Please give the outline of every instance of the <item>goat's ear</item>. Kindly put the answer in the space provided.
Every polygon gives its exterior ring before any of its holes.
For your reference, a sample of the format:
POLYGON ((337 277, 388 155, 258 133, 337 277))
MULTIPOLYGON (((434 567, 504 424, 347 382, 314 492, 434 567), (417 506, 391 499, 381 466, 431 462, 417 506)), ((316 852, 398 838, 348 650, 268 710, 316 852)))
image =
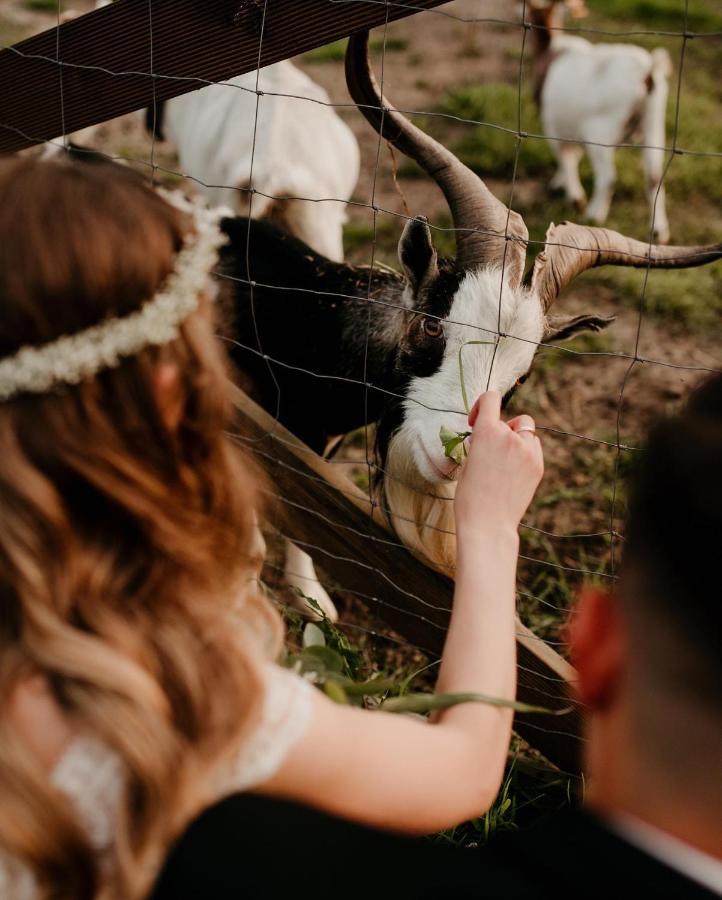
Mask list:
POLYGON ((614 322, 616 317, 612 316, 581 315, 573 317, 547 317, 545 333, 543 343, 549 343, 563 341, 585 331, 598 332, 606 328, 614 322))
POLYGON ((408 221, 403 231, 398 248, 399 259, 405 273, 415 293, 417 293, 429 284, 438 275, 437 253, 433 245, 430 229, 426 217, 417 217, 408 221))

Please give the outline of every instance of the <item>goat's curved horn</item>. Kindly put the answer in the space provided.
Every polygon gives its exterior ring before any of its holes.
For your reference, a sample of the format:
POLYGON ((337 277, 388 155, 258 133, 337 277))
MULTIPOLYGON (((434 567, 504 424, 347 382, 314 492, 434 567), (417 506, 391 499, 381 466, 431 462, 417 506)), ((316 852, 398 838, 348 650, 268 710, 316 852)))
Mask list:
POLYGON ((612 230, 564 222, 557 226, 552 223, 547 230, 545 247, 535 261, 530 283, 547 310, 566 286, 577 276, 588 269, 603 265, 627 266, 641 268, 687 268, 699 266, 722 258, 722 244, 702 246, 667 246, 653 245, 627 237, 612 230))
POLYGON ((494 196, 481 179, 441 144, 418 128, 385 100, 371 70, 368 52, 368 30, 350 36, 346 57, 346 78, 350 95, 372 127, 395 147, 419 164, 436 182, 442 190, 449 205, 456 231, 457 261, 463 269, 486 264, 504 265, 511 285, 516 286, 520 283, 525 264, 528 231, 520 214, 510 210, 494 196))

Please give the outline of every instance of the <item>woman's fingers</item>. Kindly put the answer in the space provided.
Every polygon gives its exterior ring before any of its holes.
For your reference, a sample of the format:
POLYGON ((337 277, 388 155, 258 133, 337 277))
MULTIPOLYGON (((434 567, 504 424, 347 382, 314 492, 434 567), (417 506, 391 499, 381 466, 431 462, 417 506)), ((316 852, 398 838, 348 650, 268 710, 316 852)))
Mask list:
POLYGON ((528 415, 520 415, 511 420, 507 423, 510 429, 522 437, 531 440, 536 436, 536 425, 534 419, 528 415))
POLYGON ((478 413, 480 398, 478 398, 471 408, 468 414, 468 421, 469 427, 473 428, 477 418, 478 413))
POLYGON ((470 411, 468 417, 469 425, 473 428, 478 421, 483 422, 495 422, 499 421, 501 410, 501 394, 497 391, 490 390, 480 396, 470 411))

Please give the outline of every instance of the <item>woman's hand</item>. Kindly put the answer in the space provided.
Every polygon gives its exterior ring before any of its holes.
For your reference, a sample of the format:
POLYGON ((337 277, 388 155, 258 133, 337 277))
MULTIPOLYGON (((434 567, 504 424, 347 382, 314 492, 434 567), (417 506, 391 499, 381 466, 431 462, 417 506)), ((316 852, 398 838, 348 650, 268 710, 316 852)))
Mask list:
POLYGON ((463 465, 456 494, 455 507, 458 537, 461 542, 468 535, 511 529, 516 530, 538 486, 544 471, 541 444, 534 431, 534 421, 530 416, 522 415, 506 423, 500 419, 501 395, 495 391, 489 391, 479 398, 469 414, 469 423, 473 430, 469 443, 468 457, 463 465))

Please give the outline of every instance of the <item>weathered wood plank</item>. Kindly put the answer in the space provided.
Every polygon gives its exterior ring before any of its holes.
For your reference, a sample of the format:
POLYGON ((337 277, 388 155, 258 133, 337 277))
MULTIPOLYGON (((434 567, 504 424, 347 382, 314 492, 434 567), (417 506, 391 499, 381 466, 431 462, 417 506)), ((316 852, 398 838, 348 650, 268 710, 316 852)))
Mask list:
MULTIPOLYGON (((304 548, 335 581, 363 595, 377 616, 411 643, 434 654, 441 653, 453 595, 453 582, 432 570, 408 552, 384 526, 382 512, 344 475, 339 466, 322 460, 237 388, 232 389, 238 416, 238 431, 243 443, 270 476, 269 492, 278 499, 272 518, 280 523, 281 531, 304 548)), ((518 660, 518 699, 555 710, 569 706, 568 686, 574 677, 574 669, 551 648, 519 623, 517 640, 518 660)), ((561 717, 549 715, 516 716, 515 729, 551 761, 569 773, 580 771, 581 717, 578 708, 561 717)))
POLYGON ((118 0, 113 4, 35 36, 0 52, 0 153, 15 151, 123 115, 216 81, 221 81, 308 51, 363 29, 373 27, 440 5, 449 0, 414 0, 410 3, 374 0, 189 0, 118 0))

